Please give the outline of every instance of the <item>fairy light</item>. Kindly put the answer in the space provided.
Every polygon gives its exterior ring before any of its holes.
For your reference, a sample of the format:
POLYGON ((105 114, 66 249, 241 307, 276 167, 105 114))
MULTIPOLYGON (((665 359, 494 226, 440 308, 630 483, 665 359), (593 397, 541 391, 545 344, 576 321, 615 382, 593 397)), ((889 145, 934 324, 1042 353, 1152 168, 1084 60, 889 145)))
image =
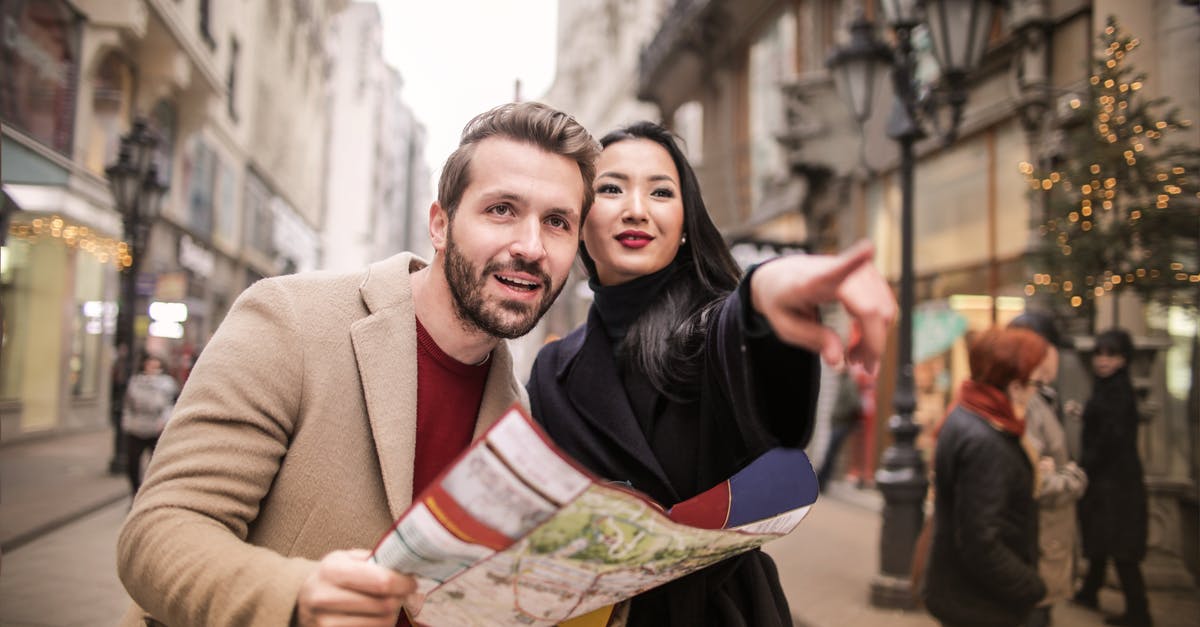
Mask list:
POLYGON ((55 215, 48 218, 35 218, 28 224, 10 224, 8 233, 15 238, 33 243, 46 239, 61 241, 67 247, 85 252, 101 263, 112 263, 119 268, 128 266, 132 261, 125 242, 99 235, 87 227, 68 223, 59 216, 55 215))

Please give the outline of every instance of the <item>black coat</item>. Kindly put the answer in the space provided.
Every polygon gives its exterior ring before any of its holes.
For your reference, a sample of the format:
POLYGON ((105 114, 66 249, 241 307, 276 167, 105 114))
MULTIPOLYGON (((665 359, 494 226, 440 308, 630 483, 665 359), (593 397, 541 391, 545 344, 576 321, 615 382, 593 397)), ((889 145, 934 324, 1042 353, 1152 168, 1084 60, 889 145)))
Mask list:
POLYGON ((1139 422, 1135 394, 1127 370, 1123 369, 1106 379, 1099 379, 1095 382, 1092 396, 1084 408, 1083 421, 1081 465, 1088 477, 1088 486, 1078 508, 1084 552, 1091 557, 1110 556, 1119 560, 1140 560, 1145 556, 1147 535, 1147 499, 1142 466, 1137 449, 1138 427, 1139 422))
MULTIPOLYGON (((615 360, 613 346, 593 308, 586 323, 566 337, 543 348, 536 359, 528 386, 533 416, 558 445, 593 472, 612 481, 625 481, 668 508, 723 481, 768 449, 781 445, 799 447, 806 444, 812 433, 819 369, 816 354, 781 344, 749 306, 744 282, 708 320, 699 400, 686 403, 671 402, 645 382, 644 376, 622 376, 615 360), (653 417, 645 432, 637 415, 653 417)), ((788 608, 772 559, 756 549, 635 597, 630 615, 629 625, 693 627, 706 625, 768 627, 792 624, 788 608)))
POLYGON ((1033 467, 1018 438, 997 430, 979 416, 959 405, 949 414, 938 436, 935 454, 935 514, 933 537, 922 591, 928 611, 945 624, 987 626, 1013 626, 1022 624, 1037 602, 1046 595, 1046 588, 1038 573, 1038 513, 1033 494, 1033 467))

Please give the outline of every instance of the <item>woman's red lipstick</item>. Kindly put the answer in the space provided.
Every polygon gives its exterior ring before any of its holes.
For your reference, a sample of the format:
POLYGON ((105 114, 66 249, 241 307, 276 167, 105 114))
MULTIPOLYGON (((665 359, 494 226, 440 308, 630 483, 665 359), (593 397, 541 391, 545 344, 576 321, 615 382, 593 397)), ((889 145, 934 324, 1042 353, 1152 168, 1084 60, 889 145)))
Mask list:
POLYGON ((617 235, 615 239, 622 245, 628 248, 639 249, 648 245, 655 238, 649 234, 638 230, 627 230, 617 235))

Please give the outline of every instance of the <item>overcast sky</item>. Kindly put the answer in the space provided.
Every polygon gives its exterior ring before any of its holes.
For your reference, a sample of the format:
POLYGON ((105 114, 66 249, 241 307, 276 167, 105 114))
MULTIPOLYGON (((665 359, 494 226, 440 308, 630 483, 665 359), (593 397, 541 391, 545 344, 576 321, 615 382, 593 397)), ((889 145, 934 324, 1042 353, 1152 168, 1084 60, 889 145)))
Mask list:
POLYGON ((377 0, 383 20, 384 58, 398 69, 404 81, 402 95, 428 130, 426 156, 435 179, 444 161, 456 146, 462 128, 474 115, 514 99, 514 82, 520 78, 522 99, 537 99, 549 88, 554 75, 557 16, 557 0, 377 0))

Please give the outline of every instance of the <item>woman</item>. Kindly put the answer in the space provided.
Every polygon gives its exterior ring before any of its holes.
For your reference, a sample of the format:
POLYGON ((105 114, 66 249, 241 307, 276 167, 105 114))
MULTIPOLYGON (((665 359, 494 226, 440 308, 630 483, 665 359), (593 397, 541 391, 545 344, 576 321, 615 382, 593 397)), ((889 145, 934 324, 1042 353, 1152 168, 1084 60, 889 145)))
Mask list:
MULTIPOLYGON (((864 342, 850 349, 849 357, 873 367, 896 309, 887 285, 870 265, 870 246, 859 246, 839 257, 786 257, 763 264, 739 281, 740 272, 706 210, 693 171, 668 131, 652 123, 639 123, 604 136, 595 181, 596 199, 583 225, 581 255, 596 297, 585 325, 540 351, 528 384, 533 415, 561 447, 599 476, 628 484, 666 506, 681 502, 728 478, 749 461, 777 445, 804 447, 811 435, 819 366, 815 352, 836 364, 844 357, 840 339, 816 319, 817 304, 840 300, 863 329, 864 342)), ((792 624, 773 561, 760 551, 752 551, 637 596, 629 608, 629 624, 661 626, 750 625, 765 627, 792 624)))
POLYGON ((1038 512, 1034 497, 1034 466, 1022 443, 1025 407, 1037 388, 1030 376, 1047 354, 1047 344, 1040 336, 1026 329, 992 329, 985 332, 969 346, 970 379, 961 386, 958 404, 950 412, 938 433, 934 459, 935 508, 932 544, 925 573, 923 596, 926 607, 943 625, 1012 627, 1023 624, 1037 603, 1046 596, 1046 588, 1038 573, 1038 512))
POLYGON ((1074 583, 1077 528, 1076 502, 1082 497, 1087 484, 1086 474, 1070 457, 1067 445, 1067 437, 1057 409, 1057 392, 1053 386, 1058 375, 1060 337, 1053 318, 1047 313, 1027 310, 1009 322, 1009 328, 1026 328, 1040 335, 1048 344, 1047 355, 1031 376, 1038 386, 1038 393, 1031 395, 1026 410, 1026 440, 1038 459, 1038 479, 1037 500, 1039 511, 1039 573, 1047 587, 1047 596, 1031 615, 1026 627, 1045 627, 1051 624, 1051 611, 1054 603, 1068 598, 1074 590, 1074 583))
POLYGON ((131 494, 135 496, 142 482, 142 466, 141 459, 144 452, 149 451, 152 455, 178 395, 178 385, 170 375, 165 373, 162 359, 152 354, 147 353, 142 356, 140 372, 132 376, 126 388, 122 418, 122 429, 126 439, 127 472, 131 487, 131 494))
POLYGON ((1078 603, 1094 608, 1098 607, 1098 591, 1104 580, 1106 565, 1110 558, 1114 561, 1125 599, 1125 614, 1107 619, 1107 624, 1141 626, 1151 625, 1144 582, 1139 564, 1146 554, 1147 524, 1147 499, 1142 466, 1137 449, 1138 413, 1135 394, 1127 367, 1132 354, 1132 340, 1124 330, 1112 329, 1097 336, 1091 363, 1095 378, 1091 397, 1084 408, 1081 463, 1089 478, 1089 484, 1078 506, 1084 554, 1088 559, 1089 567, 1082 587, 1073 599, 1078 603))

